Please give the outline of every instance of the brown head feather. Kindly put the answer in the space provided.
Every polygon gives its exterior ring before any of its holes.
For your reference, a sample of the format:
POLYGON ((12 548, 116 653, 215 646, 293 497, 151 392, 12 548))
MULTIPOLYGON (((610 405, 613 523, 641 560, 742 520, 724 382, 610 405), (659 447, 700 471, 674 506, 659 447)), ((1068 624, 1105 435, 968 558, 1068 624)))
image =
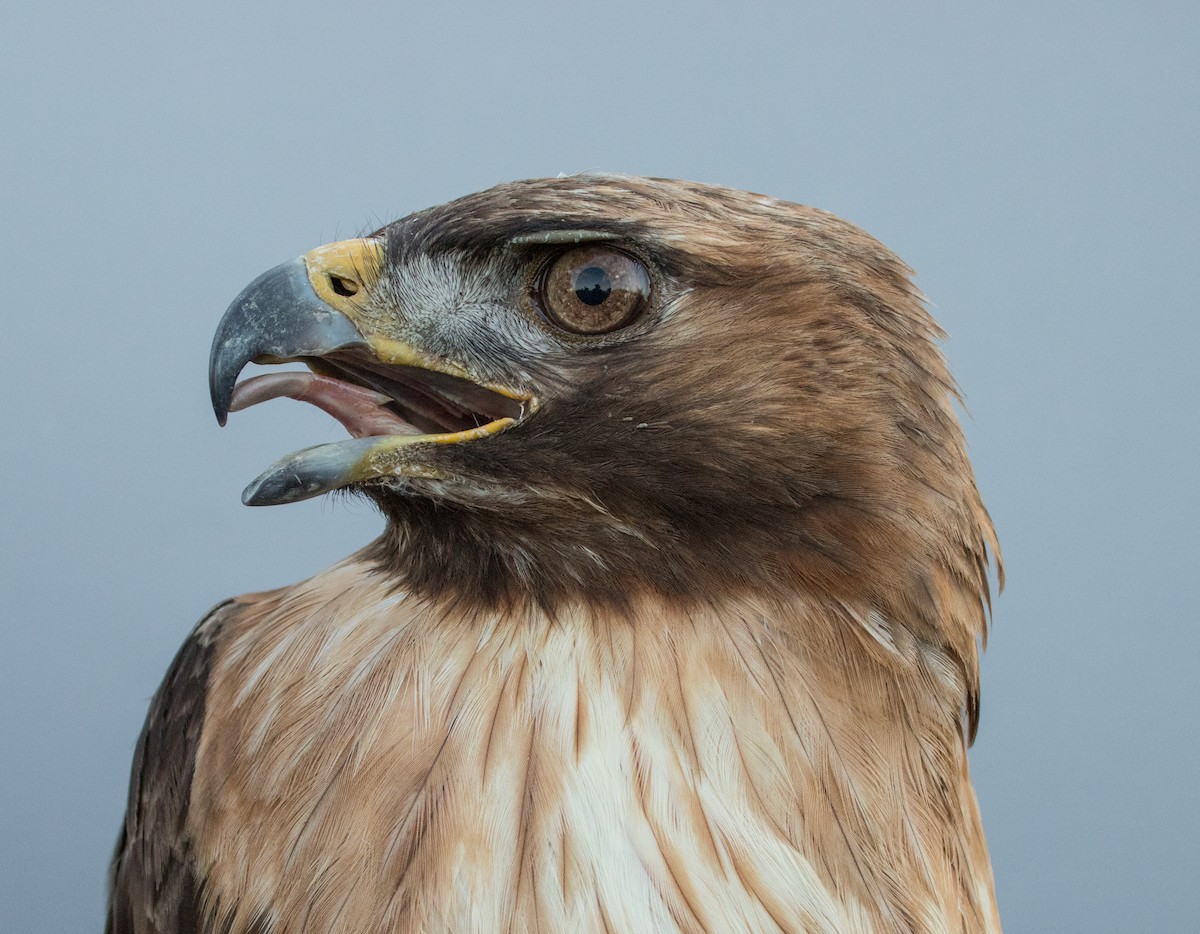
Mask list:
POLYGON ((970 734, 974 733, 978 707, 977 643, 986 630, 989 552, 998 558, 993 528, 979 497, 953 405, 958 393, 936 343, 942 333, 926 310, 904 263, 864 231, 823 211, 758 195, 687 182, 596 176, 509 183, 417 214, 385 229, 398 304, 433 257, 445 257, 444 267, 487 265, 497 304, 520 310, 529 275, 547 250, 511 248, 512 240, 556 229, 602 231, 650 265, 656 286, 653 307, 642 322, 613 336, 583 343, 552 334, 538 347, 505 330, 459 335, 460 343, 487 342, 510 374, 531 374, 542 406, 521 428, 476 445, 447 446, 432 455, 454 484, 413 481, 372 490, 391 522, 374 556, 406 586, 427 594, 455 594, 470 606, 531 601, 550 610, 565 601, 618 605, 645 591, 685 603, 741 594, 796 595, 870 610, 949 652, 962 672, 970 734))

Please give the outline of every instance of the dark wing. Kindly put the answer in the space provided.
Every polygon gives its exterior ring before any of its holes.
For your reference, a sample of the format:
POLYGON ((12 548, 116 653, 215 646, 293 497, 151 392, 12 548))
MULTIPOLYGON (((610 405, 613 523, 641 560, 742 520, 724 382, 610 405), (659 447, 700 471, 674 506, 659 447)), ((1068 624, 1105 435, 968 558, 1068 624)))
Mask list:
POLYGON ((234 606, 230 600, 212 609, 195 628, 175 658, 152 702, 133 760, 127 811, 110 870, 107 934, 199 934, 204 930, 191 843, 185 832, 191 785, 199 739, 204 719, 207 687, 216 636, 234 606))

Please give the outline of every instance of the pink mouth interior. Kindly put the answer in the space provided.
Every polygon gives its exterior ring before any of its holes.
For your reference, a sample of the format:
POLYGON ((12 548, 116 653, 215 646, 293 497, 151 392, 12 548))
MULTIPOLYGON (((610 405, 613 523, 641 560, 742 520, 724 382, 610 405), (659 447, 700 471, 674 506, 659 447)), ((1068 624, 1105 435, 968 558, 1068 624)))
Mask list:
POLYGON ((354 438, 402 434, 421 434, 420 430, 411 425, 386 406, 394 400, 386 395, 351 383, 304 371, 289 371, 265 374, 243 381, 234 388, 229 411, 238 411, 271 399, 286 397, 312 404, 337 419, 354 438))

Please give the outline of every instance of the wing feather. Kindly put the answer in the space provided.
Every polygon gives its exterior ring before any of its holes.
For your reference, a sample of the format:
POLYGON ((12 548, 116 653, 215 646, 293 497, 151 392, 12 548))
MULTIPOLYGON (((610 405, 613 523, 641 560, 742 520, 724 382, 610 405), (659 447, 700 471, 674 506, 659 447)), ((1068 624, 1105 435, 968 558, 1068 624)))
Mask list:
POLYGON ((127 810, 110 869, 107 934, 199 934, 207 930, 200 906, 200 884, 186 827, 193 771, 204 718, 208 682, 217 635, 235 604, 228 600, 211 610, 198 624, 178 652, 154 698, 136 748, 132 766, 127 810))

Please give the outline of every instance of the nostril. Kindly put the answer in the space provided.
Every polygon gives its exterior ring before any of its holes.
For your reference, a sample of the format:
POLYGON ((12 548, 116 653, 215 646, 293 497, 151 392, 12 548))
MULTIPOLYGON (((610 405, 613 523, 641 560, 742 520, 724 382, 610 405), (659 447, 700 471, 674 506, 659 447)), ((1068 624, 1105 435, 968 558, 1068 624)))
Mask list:
POLYGON ((341 296, 354 296, 359 290, 359 284, 353 280, 336 275, 330 273, 329 278, 331 286, 334 292, 341 296))

